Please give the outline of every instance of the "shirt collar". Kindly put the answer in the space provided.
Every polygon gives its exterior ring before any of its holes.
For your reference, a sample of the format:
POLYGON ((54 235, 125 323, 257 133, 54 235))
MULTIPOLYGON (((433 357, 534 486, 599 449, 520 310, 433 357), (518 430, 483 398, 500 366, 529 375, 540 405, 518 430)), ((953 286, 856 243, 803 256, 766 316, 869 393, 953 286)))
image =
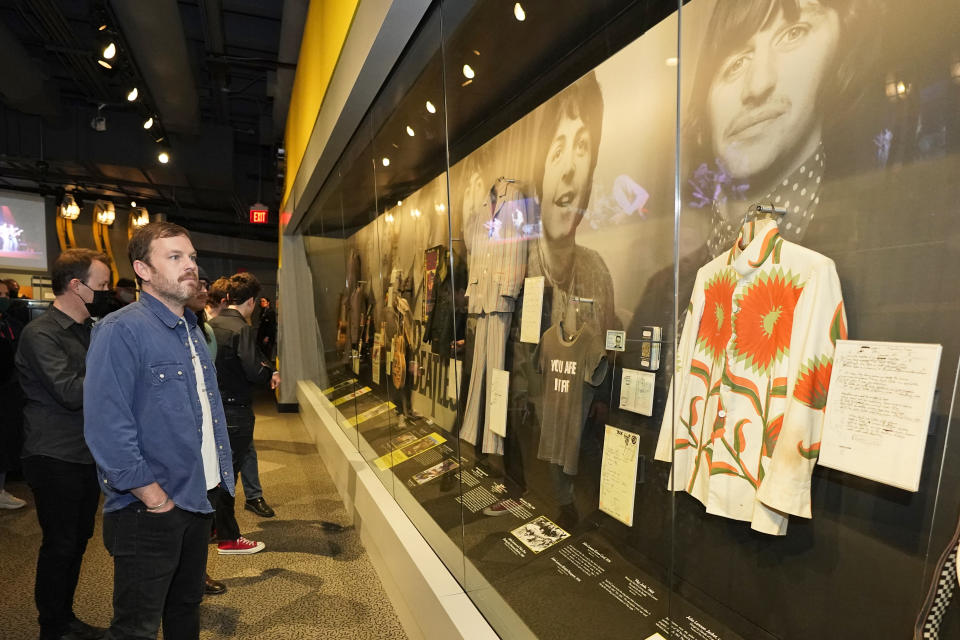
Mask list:
POLYGON ((758 221, 751 221, 744 224, 733 247, 729 250, 727 263, 733 267, 741 276, 745 276, 760 267, 769 260, 779 264, 780 249, 782 242, 776 220, 766 219, 758 221))
POLYGON ((62 329, 66 329, 75 324, 82 324, 75 321, 75 320, 54 305, 51 305, 48 311, 51 313, 51 316, 62 329))
POLYGON ((246 320, 243 316, 242 313, 235 309, 225 308, 220 313, 220 315, 240 318, 246 322, 246 320))
MULTIPOLYGON (((146 292, 141 291, 140 302, 157 316, 164 324, 170 328, 174 328, 181 318, 176 315, 160 301, 155 297, 146 292)), ((196 315, 188 308, 184 308, 184 313, 183 318, 187 321, 188 327, 196 326, 197 322, 196 315)))

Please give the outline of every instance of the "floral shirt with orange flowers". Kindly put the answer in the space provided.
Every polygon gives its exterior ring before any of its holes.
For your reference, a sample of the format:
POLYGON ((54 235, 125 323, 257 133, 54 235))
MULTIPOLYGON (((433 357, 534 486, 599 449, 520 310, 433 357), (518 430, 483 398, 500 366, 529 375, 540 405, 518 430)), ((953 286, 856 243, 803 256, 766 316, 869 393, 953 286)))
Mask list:
POLYGON ((676 367, 656 452, 656 459, 673 462, 669 489, 688 492, 704 504, 708 513, 750 522, 754 530, 775 535, 786 534, 788 514, 811 518, 810 494, 811 474, 819 452, 824 413, 836 340, 846 338, 846 322, 839 280, 832 260, 781 238, 775 220, 746 223, 732 249, 699 269, 677 352, 676 367))

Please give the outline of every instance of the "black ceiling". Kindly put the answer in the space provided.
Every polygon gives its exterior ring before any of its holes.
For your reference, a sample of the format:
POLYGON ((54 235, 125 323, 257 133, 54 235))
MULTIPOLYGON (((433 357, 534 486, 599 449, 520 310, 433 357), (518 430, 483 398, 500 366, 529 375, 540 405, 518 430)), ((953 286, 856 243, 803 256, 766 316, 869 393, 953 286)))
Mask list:
POLYGON ((194 230, 251 238, 277 239, 276 215, 280 193, 277 162, 307 0, 0 0, 0 36, 4 41, 6 63, 0 66, 0 188, 56 193, 60 189, 72 191, 85 200, 106 197, 125 207, 130 199, 194 230), (247 209, 258 200, 270 206, 271 225, 250 225, 247 209), (103 69, 96 61, 108 37, 119 47, 111 70, 103 69), (99 114, 106 119, 106 131, 95 131, 90 121, 99 114), (162 146, 170 151, 172 162, 163 166, 156 157, 162 146), (133 86, 138 87, 139 99, 129 103, 125 97, 133 86), (147 132, 142 125, 148 116, 155 116, 155 127, 147 132))

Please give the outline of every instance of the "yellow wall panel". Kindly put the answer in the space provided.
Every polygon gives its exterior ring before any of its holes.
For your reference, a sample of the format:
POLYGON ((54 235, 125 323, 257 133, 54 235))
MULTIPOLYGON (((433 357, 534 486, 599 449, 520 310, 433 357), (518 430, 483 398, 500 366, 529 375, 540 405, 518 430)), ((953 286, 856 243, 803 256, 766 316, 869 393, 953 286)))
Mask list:
POLYGON ((283 201, 288 198, 331 78, 360 0, 311 0, 304 27, 285 131, 286 169, 283 201))

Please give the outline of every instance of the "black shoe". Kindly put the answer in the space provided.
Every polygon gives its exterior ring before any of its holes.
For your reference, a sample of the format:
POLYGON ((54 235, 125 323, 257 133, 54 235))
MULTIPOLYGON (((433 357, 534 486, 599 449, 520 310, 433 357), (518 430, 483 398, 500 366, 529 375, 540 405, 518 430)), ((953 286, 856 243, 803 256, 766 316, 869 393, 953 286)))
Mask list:
POLYGON ((93 626, 83 622, 78 619, 74 619, 68 625, 67 632, 60 636, 61 640, 99 640, 105 636, 107 629, 93 626))
POLYGON ((226 585, 222 582, 212 579, 209 574, 205 574, 205 582, 204 593, 210 595, 216 595, 225 593, 227 589, 226 585))
POLYGON ((245 506, 246 509, 253 512, 262 517, 266 518, 275 517, 275 512, 265 501, 262 497, 259 497, 254 499, 246 501, 245 506))

